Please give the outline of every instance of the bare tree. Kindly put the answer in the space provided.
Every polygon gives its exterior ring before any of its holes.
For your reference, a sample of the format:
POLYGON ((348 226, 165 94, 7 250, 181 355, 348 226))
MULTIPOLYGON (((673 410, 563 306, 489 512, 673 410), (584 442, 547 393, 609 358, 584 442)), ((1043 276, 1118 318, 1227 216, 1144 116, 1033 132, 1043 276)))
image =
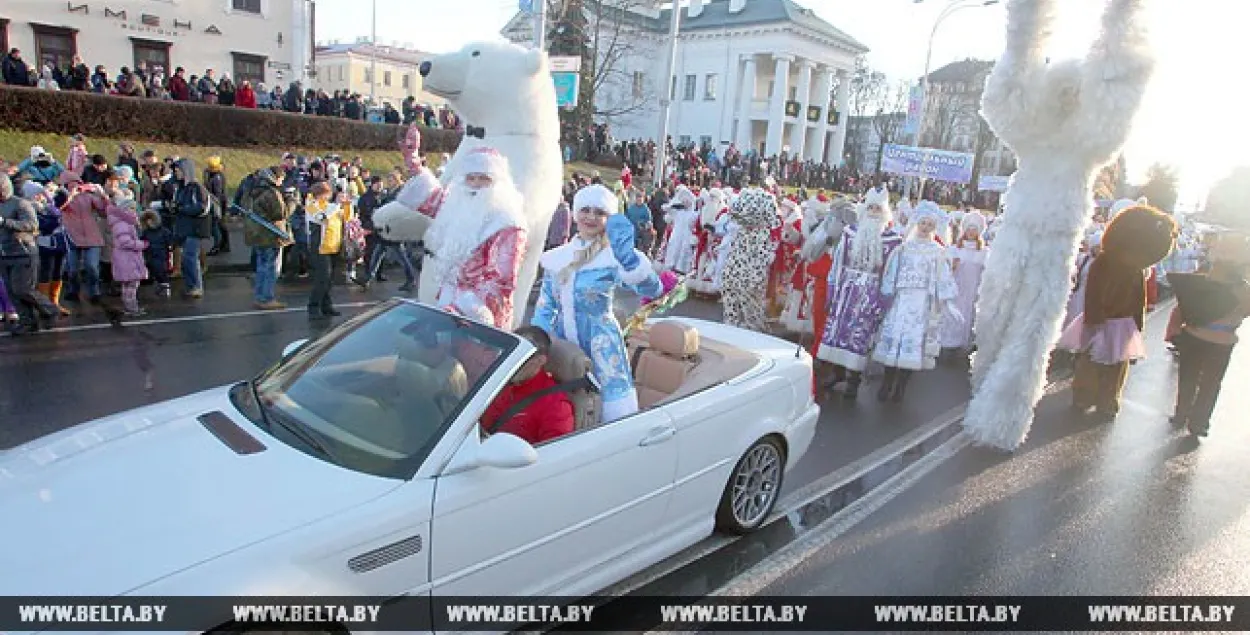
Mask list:
POLYGON ((950 90, 933 91, 928 108, 925 139, 931 147, 942 149, 951 149, 962 124, 969 115, 976 111, 971 104, 980 102, 970 99, 968 94, 950 90))
POLYGON ((973 187, 976 187, 979 182, 980 177, 983 166, 984 156, 997 142, 997 138, 987 121, 978 112, 977 117, 977 132, 974 145, 974 155, 972 181, 973 187))
MULTIPOLYGON (((874 113, 881 101, 883 92, 888 91, 889 85, 885 74, 871 69, 863 55, 856 59, 854 72, 849 77, 838 81, 849 81, 848 97, 850 113, 843 113, 848 126, 851 121, 863 121, 874 113)), ((849 143, 847 147, 847 162, 852 170, 859 171, 864 161, 862 143, 849 143)))
POLYGON ((892 86, 888 86, 879 92, 876 111, 873 120, 873 125, 880 143, 875 164, 878 177, 885 146, 893 143, 901 137, 907 116, 907 108, 909 100, 910 88, 908 82, 902 81, 892 86))
POLYGON ((629 115, 648 108, 658 100, 657 90, 661 90, 629 64, 630 60, 653 59, 658 43, 643 29, 642 16, 634 11, 650 5, 649 0, 582 0, 588 24, 588 58, 583 63, 589 63, 589 86, 583 86, 593 106, 595 116, 609 119, 629 115))

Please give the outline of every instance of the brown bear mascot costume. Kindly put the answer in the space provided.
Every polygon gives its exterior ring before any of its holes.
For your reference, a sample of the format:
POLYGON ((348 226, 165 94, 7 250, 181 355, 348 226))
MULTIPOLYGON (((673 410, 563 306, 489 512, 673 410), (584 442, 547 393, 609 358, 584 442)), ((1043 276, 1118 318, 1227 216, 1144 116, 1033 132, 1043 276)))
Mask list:
POLYGON ((1166 257, 1173 248, 1179 230, 1175 222, 1167 213, 1145 205, 1137 205, 1121 211, 1107 227, 1102 240, 1102 251, 1092 263, 1086 283, 1084 313, 1068 327, 1060 341, 1060 345, 1078 354, 1073 387, 1073 408, 1083 413, 1094 407, 1099 420, 1109 421, 1117 417, 1130 363, 1146 356, 1143 333, 1147 303, 1148 269, 1166 257))

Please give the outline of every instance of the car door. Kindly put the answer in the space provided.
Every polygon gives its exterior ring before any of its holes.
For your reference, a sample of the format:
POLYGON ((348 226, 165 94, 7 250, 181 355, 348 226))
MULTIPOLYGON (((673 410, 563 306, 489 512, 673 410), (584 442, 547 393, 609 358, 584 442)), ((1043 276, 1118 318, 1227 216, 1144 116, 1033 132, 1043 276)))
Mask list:
MULTIPOLYGON (((513 469, 481 467, 436 478, 432 527, 431 582, 435 594, 460 596, 513 595, 529 596, 557 592, 602 572, 592 572, 598 565, 620 557, 657 537, 669 505, 677 460, 676 428, 667 412, 652 410, 539 445, 535 464, 513 469)), ((475 436, 465 443, 478 443, 475 436)))

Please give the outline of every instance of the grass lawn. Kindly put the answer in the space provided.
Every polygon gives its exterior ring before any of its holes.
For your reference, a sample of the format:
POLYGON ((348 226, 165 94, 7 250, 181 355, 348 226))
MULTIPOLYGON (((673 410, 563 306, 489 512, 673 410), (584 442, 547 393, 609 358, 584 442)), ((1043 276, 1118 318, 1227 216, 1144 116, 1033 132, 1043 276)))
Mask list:
MULTIPOLYGON (((307 156, 320 156, 336 153, 346 158, 361 156, 366 166, 376 173, 403 164, 399 151, 345 151, 329 149, 249 148, 231 148, 178 145, 93 137, 87 136, 87 149, 90 154, 102 154, 111 162, 117 159, 119 145, 125 141, 131 144, 139 156, 147 149, 154 149, 161 158, 174 155, 192 158, 200 171, 205 167, 207 156, 221 156, 227 177, 228 188, 232 190, 243 177, 261 168, 277 164, 284 152, 288 151, 307 156)), ((55 134, 29 132, 0 128, 0 157, 16 165, 29 156, 30 146, 41 145, 63 164, 68 154, 68 137, 55 134)), ((610 186, 619 180, 619 172, 587 163, 572 163, 565 166, 566 177, 575 171, 586 173, 597 170, 610 186)), ((437 165, 440 155, 432 154, 427 158, 431 165, 437 165)))

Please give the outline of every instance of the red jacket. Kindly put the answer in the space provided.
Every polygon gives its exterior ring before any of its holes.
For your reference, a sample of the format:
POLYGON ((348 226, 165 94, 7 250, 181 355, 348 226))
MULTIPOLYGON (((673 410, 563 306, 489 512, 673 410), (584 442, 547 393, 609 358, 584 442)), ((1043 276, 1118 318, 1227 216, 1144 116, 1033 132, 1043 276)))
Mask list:
MULTIPOLYGON (((575 418, 572 404, 565 392, 553 392, 539 398, 509 420, 496 432, 512 434, 528 441, 531 445, 572 433, 575 426, 575 418)), ((483 431, 489 431, 499 417, 520 400, 536 392, 557 384, 553 376, 545 370, 523 384, 508 384, 487 408, 480 421, 483 431)))
POLYGON ((249 86, 241 86, 236 92, 235 103, 236 107, 253 109, 257 107, 256 100, 256 96, 254 90, 249 86))

